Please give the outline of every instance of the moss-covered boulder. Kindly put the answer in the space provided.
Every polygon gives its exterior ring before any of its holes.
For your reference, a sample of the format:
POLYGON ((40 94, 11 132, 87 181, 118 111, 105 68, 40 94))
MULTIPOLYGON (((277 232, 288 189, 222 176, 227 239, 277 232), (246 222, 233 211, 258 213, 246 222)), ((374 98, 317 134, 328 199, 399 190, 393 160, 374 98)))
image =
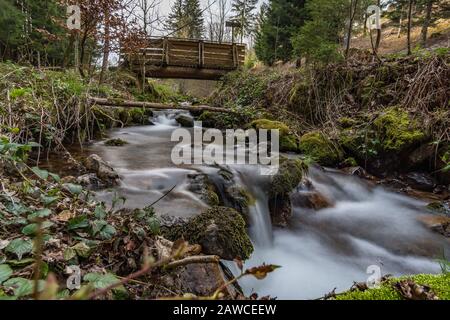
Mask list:
POLYGON ((281 227, 286 227, 292 215, 292 209, 290 195, 293 190, 299 185, 307 168, 303 161, 299 160, 286 159, 282 159, 278 173, 272 177, 269 192, 269 208, 271 215, 273 225, 281 227))
POLYGON ((185 224, 171 227, 164 231, 164 236, 173 241, 182 238, 193 244, 200 244, 205 254, 217 255, 226 260, 232 260, 239 257, 245 260, 249 258, 254 249, 246 230, 244 218, 237 211, 231 208, 221 207, 216 206, 211 208, 200 215, 193 218, 185 224))
POLYGON ((332 165, 337 163, 343 159, 343 153, 339 147, 335 146, 331 140, 321 132, 317 131, 313 131, 306 134, 301 137, 300 142, 300 151, 306 155, 309 156, 318 163, 325 166, 332 165))
POLYGON ((408 112, 397 107, 392 107, 384 110, 377 115, 368 115, 367 119, 363 119, 351 127, 340 130, 339 143, 344 150, 361 164, 367 167, 370 173, 380 176, 385 176, 390 172, 408 168, 408 156, 421 145, 428 140, 428 136, 420 127, 419 123, 408 112))
POLYGON ((341 295, 337 295, 336 300, 403 300, 405 299, 394 286, 402 280, 410 280, 417 284, 417 285, 429 287, 432 293, 437 296, 440 300, 450 300, 450 274, 446 274, 436 275, 424 275, 426 274, 396 278, 392 278, 382 283, 379 288, 375 288, 366 290, 357 290, 349 291, 341 295))
POLYGON ((378 135, 381 139, 381 143, 383 150, 387 152, 392 151, 401 151, 417 144, 425 140, 427 136, 419 127, 417 120, 411 118, 409 113, 399 108, 388 108, 374 121, 374 125, 377 130, 378 135))
POLYGON ((280 138, 280 152, 298 152, 298 141, 297 137, 293 134, 291 129, 285 124, 281 122, 265 119, 260 119, 252 122, 249 127, 259 130, 263 129, 268 130, 279 130, 280 138))

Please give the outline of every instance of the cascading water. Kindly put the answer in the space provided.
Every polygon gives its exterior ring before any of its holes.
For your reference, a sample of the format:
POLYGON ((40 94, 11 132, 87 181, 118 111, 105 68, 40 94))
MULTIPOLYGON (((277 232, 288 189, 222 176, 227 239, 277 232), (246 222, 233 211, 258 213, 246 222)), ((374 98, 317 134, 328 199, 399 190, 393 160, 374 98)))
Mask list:
MULTIPOLYGON (((384 274, 400 275, 425 272, 431 273, 440 271, 438 264, 433 260, 449 248, 449 242, 423 227, 417 219, 424 210, 424 203, 372 186, 358 178, 334 172, 328 172, 312 169, 308 176, 315 191, 326 197, 332 206, 316 211, 303 207, 301 199, 312 191, 307 188, 300 188, 292 194, 293 214, 291 227, 284 229, 272 229, 267 196, 267 177, 261 176, 258 168, 247 165, 230 166, 237 181, 256 199, 250 207, 249 232, 255 246, 255 252, 246 264, 249 268, 266 262, 283 266, 261 282, 247 277, 240 283, 246 293, 256 292, 262 295, 290 299, 307 299, 320 297, 335 288, 342 291, 348 289, 354 281, 363 281, 367 280, 366 268, 371 265, 378 265, 384 274)), ((149 205, 175 186, 177 187, 154 208, 159 213, 183 216, 191 216, 204 210, 208 206, 188 189, 188 175, 201 171, 213 177, 218 169, 203 166, 189 167, 176 167, 169 158, 176 142, 170 142, 171 134, 178 125, 175 120, 176 112, 155 112, 153 120, 155 126, 134 127, 111 131, 112 138, 121 138, 130 143, 120 148, 109 148, 100 143, 95 144, 90 151, 97 153, 114 166, 122 177, 122 184, 116 191, 127 198, 125 206, 133 208, 149 205)), ((106 191, 97 194, 101 200, 111 200, 112 192, 106 191)))
MULTIPOLYGON (((358 178, 336 173, 312 169, 309 174, 309 178, 315 191, 323 195, 334 205, 330 207, 317 211, 300 206, 301 199, 312 191, 299 189, 292 194, 293 212, 292 225, 287 229, 278 229, 273 231, 273 242, 269 245, 256 241, 254 256, 245 264, 249 267, 266 263, 281 265, 282 269, 268 276, 263 282, 246 277, 241 284, 248 295, 253 291, 263 295, 269 295, 283 299, 309 299, 321 297, 336 287, 338 291, 345 291, 356 281, 366 281, 369 276, 366 272, 367 268, 372 265, 379 266, 383 274, 397 275, 423 273, 439 273, 439 264, 432 259, 441 257, 443 250, 450 250, 448 241, 430 231, 419 222, 418 217, 424 213, 424 203, 385 190, 379 187, 372 187, 358 178)), ((250 229, 252 238, 258 239, 264 230, 256 226, 250 229)), ((268 213, 258 211, 258 215, 268 213)))

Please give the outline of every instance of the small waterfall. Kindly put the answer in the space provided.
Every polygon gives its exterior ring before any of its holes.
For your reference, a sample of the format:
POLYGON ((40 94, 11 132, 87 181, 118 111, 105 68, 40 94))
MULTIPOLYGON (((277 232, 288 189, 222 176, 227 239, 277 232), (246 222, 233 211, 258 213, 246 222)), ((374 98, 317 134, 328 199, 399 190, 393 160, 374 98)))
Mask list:
POLYGON ((180 113, 172 110, 169 110, 165 111, 154 111, 154 115, 153 120, 154 123, 160 125, 172 127, 177 127, 179 126, 176 120, 175 119, 179 114, 180 113))

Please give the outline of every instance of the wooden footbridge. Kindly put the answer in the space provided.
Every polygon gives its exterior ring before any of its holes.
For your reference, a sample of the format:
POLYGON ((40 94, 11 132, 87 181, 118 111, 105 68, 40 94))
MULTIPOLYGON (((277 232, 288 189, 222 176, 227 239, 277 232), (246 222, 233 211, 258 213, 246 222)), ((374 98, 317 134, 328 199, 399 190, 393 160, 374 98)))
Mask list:
POLYGON ((222 43, 200 40, 169 38, 151 38, 146 40, 145 46, 137 52, 132 52, 124 53, 126 65, 134 72, 141 76, 157 78, 199 79, 210 80, 218 80, 227 73, 237 69, 244 64, 246 48, 245 44, 229 43, 222 43))

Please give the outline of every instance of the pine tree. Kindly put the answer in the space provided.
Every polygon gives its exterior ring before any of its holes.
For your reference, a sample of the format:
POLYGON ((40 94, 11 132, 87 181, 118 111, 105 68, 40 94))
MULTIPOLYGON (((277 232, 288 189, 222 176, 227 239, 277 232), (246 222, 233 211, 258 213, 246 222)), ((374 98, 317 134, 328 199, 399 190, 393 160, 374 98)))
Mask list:
POLYGON ((199 0, 176 0, 171 9, 171 11, 168 17, 168 21, 166 24, 166 29, 170 31, 172 36, 183 38, 192 38, 197 39, 202 38, 204 31, 204 24, 203 13, 201 9, 199 0))
POLYGON ((244 38, 244 37, 253 34, 255 30, 255 24, 257 17, 254 11, 255 11, 258 1, 259 0, 233 0, 232 7, 232 13, 234 14, 233 19, 241 24, 241 26, 238 30, 238 35, 239 33, 242 43, 244 38))
POLYGON ((187 36, 185 31, 187 30, 184 27, 186 24, 185 14, 184 9, 185 9, 184 0, 176 0, 172 7, 168 17, 168 21, 165 26, 167 30, 171 31, 173 36, 182 38, 187 36))
POLYGON ((259 59, 267 64, 271 64, 278 60, 287 61, 293 57, 293 48, 291 40, 294 34, 298 32, 299 28, 304 24, 306 16, 305 4, 306 0, 270 0, 268 6, 267 11, 260 29, 257 33, 255 47, 255 51, 259 59))
POLYGON ((203 13, 201 9, 199 0, 185 0, 184 9, 184 13, 187 21, 186 22, 187 38, 199 39, 203 37, 204 29, 204 22, 203 13))

